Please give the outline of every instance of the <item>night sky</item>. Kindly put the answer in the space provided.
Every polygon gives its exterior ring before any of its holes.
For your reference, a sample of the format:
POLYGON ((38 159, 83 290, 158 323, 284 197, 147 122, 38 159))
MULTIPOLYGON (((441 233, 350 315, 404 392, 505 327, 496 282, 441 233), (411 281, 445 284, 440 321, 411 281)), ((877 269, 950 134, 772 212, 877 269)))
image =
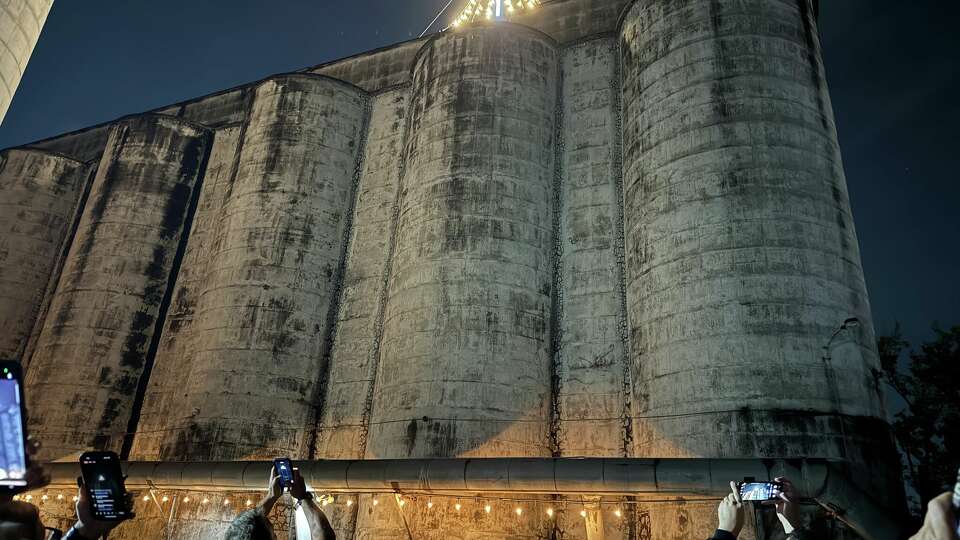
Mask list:
MULTIPOLYGON (((914 343, 931 338, 930 323, 960 324, 960 264, 958 203, 960 199, 960 54, 960 32, 956 32, 960 1, 822 0, 821 23, 824 53, 877 331, 888 331, 898 319, 907 338, 914 343)), ((155 1, 57 0, 9 113, 0 130, 0 148, 18 145, 253 81, 275 73, 293 71, 418 36, 446 0, 260 0, 173 0, 155 1)))

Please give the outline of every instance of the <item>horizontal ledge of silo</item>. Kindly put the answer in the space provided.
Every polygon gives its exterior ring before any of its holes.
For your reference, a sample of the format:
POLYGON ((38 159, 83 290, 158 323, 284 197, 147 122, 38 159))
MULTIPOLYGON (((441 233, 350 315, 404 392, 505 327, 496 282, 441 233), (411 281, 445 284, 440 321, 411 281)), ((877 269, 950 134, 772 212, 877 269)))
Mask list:
MULTIPOLYGON (((626 495, 640 496, 657 494, 718 496, 730 492, 729 482, 750 479, 767 481, 779 476, 789 476, 804 496, 818 496, 842 480, 845 463, 841 460, 816 458, 794 459, 716 459, 682 458, 660 459, 619 458, 450 458, 444 459, 343 460, 295 461, 310 488, 326 492, 357 493, 419 492, 472 494, 493 493, 626 495)), ((262 489, 268 480, 273 461, 238 461, 234 462, 124 462, 128 488, 189 489, 219 491, 262 489)), ((79 472, 78 463, 57 462, 49 465, 52 478, 51 488, 74 484, 79 472)))

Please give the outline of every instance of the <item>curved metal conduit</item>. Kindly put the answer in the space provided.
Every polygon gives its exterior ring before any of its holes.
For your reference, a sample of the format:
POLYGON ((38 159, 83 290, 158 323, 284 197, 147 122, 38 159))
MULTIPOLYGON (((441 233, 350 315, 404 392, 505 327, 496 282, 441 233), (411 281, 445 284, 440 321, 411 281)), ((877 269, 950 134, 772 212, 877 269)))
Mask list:
MULTIPOLYGON (((445 459, 304 461, 297 463, 307 483, 313 490, 334 493, 394 493, 481 496, 487 494, 544 494, 591 496, 631 496, 642 502, 645 498, 708 496, 721 497, 728 493, 730 480, 767 481, 779 476, 790 477, 804 498, 812 499, 830 510, 867 540, 893 540, 899 537, 901 526, 895 519, 897 512, 882 508, 872 496, 859 489, 849 478, 844 461, 819 459, 660 459, 579 458, 467 458, 445 459)), ((208 491, 261 491, 273 462, 249 461, 245 462, 132 462, 123 464, 130 490, 144 489, 208 491)), ((52 476, 51 487, 75 486, 80 466, 75 463, 54 463, 49 466, 52 476)))

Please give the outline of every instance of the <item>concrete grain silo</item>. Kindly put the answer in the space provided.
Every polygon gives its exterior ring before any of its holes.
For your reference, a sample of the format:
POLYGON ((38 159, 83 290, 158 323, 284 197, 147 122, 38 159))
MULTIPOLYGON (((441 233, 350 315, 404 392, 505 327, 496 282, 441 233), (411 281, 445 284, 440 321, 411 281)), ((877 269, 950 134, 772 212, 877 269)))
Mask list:
POLYGON ((35 47, 54 0, 1 0, 0 5, 0 125, 2 123, 35 47))
POLYGON ((31 432, 43 442, 44 456, 57 457, 94 447, 120 451, 153 341, 158 319, 162 320, 171 273, 177 265, 183 232, 190 216, 195 183, 202 176, 209 147, 209 132, 178 119, 154 115, 146 115, 119 122, 111 131, 86 204, 34 350, 26 377, 31 432))
MULTIPOLYGON (((681 478, 700 478, 702 459, 838 460, 854 478, 850 505, 879 505, 895 516, 901 499, 897 463, 878 386, 875 340, 816 29, 815 5, 809 0, 556 0, 524 3, 509 20, 462 21, 445 32, 203 97, 8 151, 0 177, 0 195, 43 222, 23 237, 36 261, 20 302, 0 302, 0 321, 11 329, 10 352, 27 367, 32 425, 55 457, 90 448, 116 448, 132 461, 199 462, 229 460, 203 481, 232 489, 214 509, 180 503, 211 495, 193 483, 170 517, 147 504, 117 538, 154 537, 162 526, 175 538, 219 535, 266 469, 258 460, 286 454, 317 471, 334 469, 314 460, 357 460, 355 469, 375 471, 381 458, 448 467, 452 458, 528 457, 517 479, 476 464, 488 495, 463 490, 422 499, 346 494, 327 509, 341 538, 701 538, 715 528, 715 501, 679 496, 666 500, 539 490, 519 502, 499 490, 513 482, 528 486, 553 458, 611 458, 606 463, 690 463, 681 478), (54 206, 47 185, 72 185, 54 206)), ((25 269, 10 257, 0 260, 0 287, 10 288, 25 269)), ((764 537, 761 511, 744 536, 764 537)), ((813 524, 833 519, 809 507, 813 524)), ((17 220, 0 216, 0 227, 17 229, 17 220)))
POLYGON ((87 168, 82 162, 49 152, 29 149, 11 149, 0 154, 0 190, 3 194, 0 204, 0 296, 0 325, 4 330, 0 337, 0 359, 22 359, 38 316, 43 309, 44 294, 61 258, 61 254, 74 222, 74 217, 86 180, 87 168))
POLYGON ((362 145, 367 100, 360 89, 326 77, 305 74, 272 78, 256 87, 231 176, 204 194, 219 201, 203 210, 214 213, 196 234, 205 235, 206 254, 192 257, 190 271, 205 276, 196 283, 185 283, 178 289, 193 309, 191 324, 168 327, 168 344, 184 339, 185 345, 163 349, 156 359, 156 369, 167 376, 152 379, 140 429, 161 435, 140 437, 134 454, 151 459, 230 459, 284 455, 306 457, 312 431, 302 428, 315 421, 314 406, 327 336, 330 307, 338 292, 341 256, 353 198, 358 155, 362 145))

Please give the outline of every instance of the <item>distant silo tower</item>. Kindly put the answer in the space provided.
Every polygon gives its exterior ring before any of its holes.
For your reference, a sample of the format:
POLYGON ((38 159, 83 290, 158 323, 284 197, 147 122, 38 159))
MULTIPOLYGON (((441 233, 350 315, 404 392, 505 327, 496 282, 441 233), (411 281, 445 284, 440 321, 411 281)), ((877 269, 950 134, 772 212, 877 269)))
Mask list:
POLYGON ((1 0, 0 5, 0 54, 0 125, 3 120, 19 84, 53 3, 53 0, 1 0))

